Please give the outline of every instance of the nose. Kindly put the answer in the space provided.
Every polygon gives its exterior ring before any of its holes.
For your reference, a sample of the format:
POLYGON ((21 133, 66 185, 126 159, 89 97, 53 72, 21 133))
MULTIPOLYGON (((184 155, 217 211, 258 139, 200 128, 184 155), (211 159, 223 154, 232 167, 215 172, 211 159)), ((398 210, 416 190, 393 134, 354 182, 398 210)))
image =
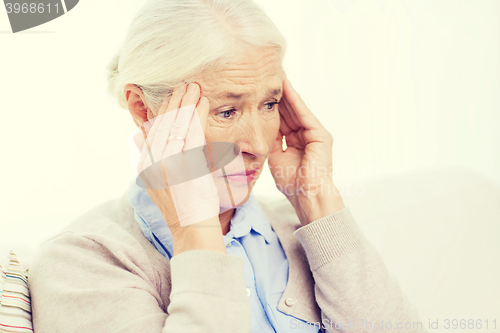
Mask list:
POLYGON ((246 159, 256 159, 267 155, 269 148, 266 141, 263 119, 256 112, 246 117, 242 117, 240 125, 241 126, 239 131, 237 131, 237 136, 235 142, 240 148, 243 156, 246 159))

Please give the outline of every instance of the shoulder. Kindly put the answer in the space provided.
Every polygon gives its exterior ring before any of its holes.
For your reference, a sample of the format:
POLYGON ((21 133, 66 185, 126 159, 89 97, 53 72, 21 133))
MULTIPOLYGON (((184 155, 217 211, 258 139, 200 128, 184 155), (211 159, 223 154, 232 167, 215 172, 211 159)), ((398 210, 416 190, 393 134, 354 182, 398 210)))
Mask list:
POLYGON ((93 208, 69 224, 55 235, 40 245, 36 251, 30 267, 29 282, 41 287, 45 284, 42 280, 49 278, 54 281, 62 283, 73 276, 85 276, 89 279, 106 278, 115 278, 120 281, 133 280, 139 278, 155 289, 161 289, 161 280, 165 278, 170 279, 170 269, 168 260, 159 254, 144 236, 138 225, 134 221, 133 211, 125 196, 107 201, 93 208))
POLYGON ((32 307, 34 330, 42 332, 99 332, 121 330, 116 328, 126 325, 131 332, 136 325, 163 326, 170 301, 171 284, 170 263, 145 238, 135 230, 129 205, 126 196, 100 204, 70 223, 62 230, 39 246, 30 265, 28 281, 32 307), (146 243, 142 243, 139 237, 143 237, 146 243))
POLYGON ((144 236, 140 228, 136 223, 133 210, 127 199, 127 193, 124 193, 121 197, 115 198, 102 203, 91 209, 67 225, 56 234, 44 242, 40 247, 45 247, 55 242, 60 239, 64 239, 71 237, 85 238, 93 241, 97 243, 105 243, 111 246, 114 244, 117 249, 121 244, 121 248, 141 249, 142 251, 153 252, 154 248, 144 236))

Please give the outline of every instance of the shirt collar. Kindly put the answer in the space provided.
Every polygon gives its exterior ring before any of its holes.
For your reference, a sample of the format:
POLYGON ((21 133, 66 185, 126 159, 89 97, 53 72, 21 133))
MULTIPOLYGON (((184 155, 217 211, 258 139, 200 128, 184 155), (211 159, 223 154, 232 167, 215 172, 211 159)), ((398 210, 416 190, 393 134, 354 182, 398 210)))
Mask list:
POLYGON ((127 192, 128 201, 134 211, 136 216, 136 220, 143 231, 144 235, 152 242, 166 249, 170 256, 173 256, 173 238, 170 230, 166 224, 162 214, 158 207, 154 203, 149 196, 146 190, 136 184, 135 180, 133 180, 130 185, 127 192), (149 232, 145 230, 149 228, 149 232))
POLYGON ((268 245, 271 241, 273 232, 266 214, 253 193, 251 192, 248 200, 242 205, 236 208, 235 212, 231 221, 230 230, 224 237, 227 241, 226 245, 230 242, 231 238, 238 238, 247 235, 251 229, 263 236, 268 245))

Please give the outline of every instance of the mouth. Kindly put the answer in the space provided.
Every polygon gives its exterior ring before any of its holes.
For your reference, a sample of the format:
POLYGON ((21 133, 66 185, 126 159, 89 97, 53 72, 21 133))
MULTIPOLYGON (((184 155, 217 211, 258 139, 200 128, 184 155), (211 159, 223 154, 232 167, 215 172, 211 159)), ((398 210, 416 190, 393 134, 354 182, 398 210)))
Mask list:
POLYGON ((245 170, 245 172, 234 173, 225 175, 224 177, 231 181, 243 183, 249 183, 255 178, 257 169, 251 169, 249 170, 245 170))

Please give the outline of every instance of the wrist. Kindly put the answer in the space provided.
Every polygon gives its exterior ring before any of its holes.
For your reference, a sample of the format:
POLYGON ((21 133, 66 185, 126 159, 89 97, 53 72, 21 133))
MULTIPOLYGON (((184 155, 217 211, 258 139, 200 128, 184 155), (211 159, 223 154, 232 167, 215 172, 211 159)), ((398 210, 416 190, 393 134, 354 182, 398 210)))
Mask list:
POLYGON ((313 195, 309 194, 299 200, 300 205, 299 209, 301 213, 299 216, 300 221, 303 226, 322 218, 335 213, 345 208, 345 205, 341 196, 334 184, 331 182, 322 185, 320 190, 313 195))
POLYGON ((226 248, 223 240, 221 227, 218 216, 216 216, 207 220, 187 226, 179 228, 175 234, 173 232, 173 245, 174 255, 191 250, 205 250, 226 253, 226 248))

